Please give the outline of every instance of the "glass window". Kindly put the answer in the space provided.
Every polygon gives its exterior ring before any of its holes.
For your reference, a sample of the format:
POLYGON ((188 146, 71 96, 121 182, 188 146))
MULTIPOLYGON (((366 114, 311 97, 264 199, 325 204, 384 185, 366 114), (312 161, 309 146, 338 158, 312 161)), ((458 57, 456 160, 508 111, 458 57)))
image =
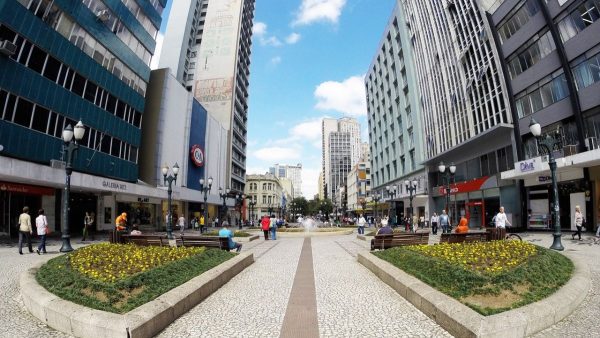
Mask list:
POLYGON ((30 127, 33 110, 33 103, 29 101, 22 98, 19 98, 17 102, 14 118, 13 122, 28 128, 30 127))
POLYGON ((40 132, 45 133, 47 132, 48 123, 50 116, 50 112, 49 110, 38 105, 36 105, 33 117, 32 125, 31 128, 40 132))
POLYGON ((0 90, 0 115, 1 119, 4 119, 4 109, 6 102, 6 101, 8 94, 6 91, 0 90))
POLYGON ((54 82, 58 79, 59 69, 60 71, 61 64, 58 60, 53 57, 48 55, 46 62, 46 64, 43 75, 44 76, 54 82))
POLYGON ((85 78, 84 78, 78 74, 75 73, 74 76, 73 82, 71 87, 71 91, 76 94, 80 96, 83 96, 84 91, 86 82, 85 78))
POLYGON ((88 80, 85 89, 85 93, 84 98, 89 101, 93 103, 95 99, 96 93, 96 92, 98 88, 95 84, 88 80))

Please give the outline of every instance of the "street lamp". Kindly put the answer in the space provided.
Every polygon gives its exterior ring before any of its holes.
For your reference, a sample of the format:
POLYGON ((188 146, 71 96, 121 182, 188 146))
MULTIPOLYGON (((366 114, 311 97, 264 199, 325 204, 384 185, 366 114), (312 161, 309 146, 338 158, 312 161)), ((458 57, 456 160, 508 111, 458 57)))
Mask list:
POLYGON ((179 170, 179 166, 176 162, 172 169, 173 175, 169 174, 169 168, 167 164, 164 164, 162 168, 162 172, 164 180, 164 184, 168 184, 168 211, 167 216, 168 216, 166 229, 167 233, 168 239, 173 239, 172 228, 172 183, 176 181, 179 170))
MULTIPOLYGON (((444 174, 444 175, 446 182, 446 190, 445 188, 446 196, 446 211, 447 209, 449 216, 450 214, 450 208, 449 210, 450 204, 450 196, 451 190, 450 185, 452 180, 453 183, 455 180, 454 176, 456 171, 456 166, 452 162, 447 168, 446 165, 442 162, 441 161, 438 167, 440 173, 444 174)), ((455 214, 458 211, 454 210, 455 214)), ((451 219, 453 219, 452 216, 451 219)))
POLYGON ((406 180, 404 182, 406 189, 409 193, 409 211, 408 216, 411 223, 412 225, 413 221, 413 216, 412 218, 413 210, 413 200, 416 194, 417 186, 418 182, 415 180, 412 181, 406 180))
POLYGON ((79 147, 76 141, 80 141, 84 136, 85 132, 85 128, 82 122, 80 121, 73 128, 69 123, 62 133, 62 138, 64 142, 63 149, 67 154, 67 159, 65 169, 66 173, 65 190, 63 198, 62 223, 62 245, 59 252, 69 252, 74 251, 70 244, 69 223, 70 201, 70 179, 73 169, 72 163, 75 153, 79 147))
POLYGON ((380 194, 377 192, 376 191, 372 197, 372 199, 375 203, 374 202, 375 215, 375 219, 379 218, 378 217, 378 212, 377 205, 381 198, 380 194))
MULTIPOLYGON (((393 199, 394 199, 397 193, 397 186, 395 185, 391 186, 386 186, 386 190, 390 199, 390 202, 394 203, 393 199)), ((388 217, 390 216, 389 213, 390 208, 388 211, 388 217)), ((395 209, 395 203, 394 205, 394 211, 395 209)))
POLYGON ((272 212, 273 206, 269 201, 268 206, 268 214, 270 218, 272 214, 272 212))
POLYGON ((529 128, 532 134, 536 139, 537 145, 546 151, 548 155, 548 163, 551 173, 552 186, 554 199, 554 208, 552 212, 554 215, 554 225, 553 242, 550 248, 559 251, 565 250, 561 242, 561 232, 559 199, 556 175, 556 170, 557 166, 555 158, 552 151, 559 142, 548 135, 544 137, 541 136, 541 125, 532 118, 531 117, 529 128))
POLYGON ((252 196, 249 196, 250 200, 249 204, 250 208, 250 216, 251 224, 254 225, 254 208, 256 205, 257 204, 255 200, 253 200, 252 196))
POLYGON ((243 203, 246 198, 246 195, 244 194, 237 194, 236 197, 236 206, 238 209, 239 215, 240 217, 238 226, 240 231, 241 229, 242 231, 242 213, 243 203))
POLYGON ((347 202, 346 189, 343 185, 340 189, 341 189, 341 197, 342 215, 342 221, 346 216, 347 202))
MULTIPOLYGON (((203 213, 204 223, 207 227, 208 229, 208 207, 207 202, 208 192, 210 192, 212 186, 213 180, 214 179, 210 176, 206 182, 203 177, 199 180, 201 191, 203 194, 204 205, 203 206, 203 213)), ((200 231, 202 232, 202 227, 200 227, 200 231)))
POLYGON ((230 190, 229 188, 226 188, 223 193, 223 190, 220 186, 219 191, 219 195, 223 202, 222 205, 222 217, 220 217, 220 219, 221 223, 222 223, 225 217, 227 205, 226 207, 226 201, 229 196, 230 190))

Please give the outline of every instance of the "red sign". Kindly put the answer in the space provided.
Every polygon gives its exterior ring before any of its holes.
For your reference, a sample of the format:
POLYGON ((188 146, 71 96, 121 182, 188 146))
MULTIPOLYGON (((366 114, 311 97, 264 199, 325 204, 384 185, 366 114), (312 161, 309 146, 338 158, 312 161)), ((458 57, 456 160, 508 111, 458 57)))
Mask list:
POLYGON ((54 195, 54 189, 50 188, 42 187, 27 185, 12 183, 0 182, 0 191, 33 195, 54 195))
MULTIPOLYGON (((450 186, 451 191, 450 192, 451 194, 464 193, 474 191, 479 191, 483 185, 487 180, 489 176, 478 178, 473 180, 452 184, 450 186)), ((446 195, 446 188, 447 187, 443 186, 438 187, 438 191, 440 195, 446 195)))
POLYGON ((193 145, 191 149, 190 155, 191 157, 192 162, 198 167, 202 167, 203 166, 205 157, 204 158, 204 153, 202 149, 199 145, 193 145))

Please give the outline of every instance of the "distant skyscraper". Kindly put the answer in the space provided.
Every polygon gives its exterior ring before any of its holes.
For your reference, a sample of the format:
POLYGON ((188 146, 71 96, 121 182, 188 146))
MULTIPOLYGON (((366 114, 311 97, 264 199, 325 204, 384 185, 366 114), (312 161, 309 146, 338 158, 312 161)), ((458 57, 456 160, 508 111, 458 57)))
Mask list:
POLYGON ((286 178, 290 180, 293 184, 293 198, 302 197, 302 193, 301 189, 302 183, 302 176, 301 178, 302 170, 302 164, 298 163, 300 164, 294 165, 284 165, 276 164, 272 167, 269 168, 269 172, 273 175, 279 178, 286 178))
POLYGON ((339 119, 324 118, 322 122, 322 167, 325 198, 332 198, 337 188, 335 184, 339 185, 341 182, 345 183, 347 174, 351 166, 359 162, 360 158, 361 148, 360 125, 356 119, 347 117, 339 119), (342 166, 338 163, 333 167, 332 157, 338 159, 340 156, 348 158, 343 160, 344 165, 342 166), (348 138, 339 134, 332 139, 336 142, 332 148, 330 135, 333 133, 346 133, 348 138), (346 164, 348 167, 343 176, 338 168, 345 168, 346 164), (332 173, 336 174, 335 182, 332 181, 332 173), (331 149, 335 149, 336 154, 331 154, 331 149), (349 148, 342 148, 342 143, 349 148))
POLYGON ((178 0, 173 3, 165 35, 159 67, 170 67, 175 76, 214 117, 229 130, 230 135, 227 155, 230 160, 227 170, 231 190, 244 191, 246 167, 247 126, 248 96, 251 35, 253 23, 254 0, 178 0))

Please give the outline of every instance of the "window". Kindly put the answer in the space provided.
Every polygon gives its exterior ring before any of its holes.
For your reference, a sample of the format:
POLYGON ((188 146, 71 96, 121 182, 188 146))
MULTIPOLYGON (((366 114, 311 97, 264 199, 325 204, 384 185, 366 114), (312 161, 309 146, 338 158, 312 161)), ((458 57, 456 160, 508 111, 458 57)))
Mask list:
POLYGON ((520 119, 563 99, 569 95, 565 77, 561 70, 557 73, 553 74, 552 78, 548 77, 530 87, 526 91, 516 95, 516 101, 517 111, 520 119))
POLYGON ((540 60, 555 50, 555 45, 551 35, 550 31, 545 32, 542 36, 536 35, 527 43, 517 51, 515 55, 508 60, 508 67, 512 80, 517 76, 533 66, 540 60))
POLYGON ((33 110, 33 103, 25 99, 19 98, 16 107, 14 118, 14 123, 21 125, 25 127, 29 128, 30 126, 33 110))
POLYGON ((75 73, 74 76, 73 82, 71 87, 71 91, 79 96, 83 96, 83 95, 85 88, 86 80, 80 75, 75 73))
POLYGON ((35 46, 33 46, 27 65, 27 67, 41 74, 43 70, 47 55, 44 51, 39 48, 35 46))
POLYGON ((56 82, 57 81, 61 65, 61 64, 58 60, 51 56, 48 56, 46 61, 46 65, 43 74, 45 77, 54 82, 56 82))
POLYGON ((578 91, 595 83, 600 82, 600 53, 593 56, 586 60, 580 61, 576 66, 572 68, 573 72, 576 82, 578 91))
POLYGON ((529 22, 529 19, 535 15, 539 10, 536 0, 527 0, 524 4, 517 9, 513 14, 509 14, 507 20, 499 25, 498 32, 501 42, 503 42, 510 38, 513 35, 522 27, 529 22))
POLYGON ((600 18, 600 0, 586 0, 571 13, 559 22, 558 26, 562 41, 565 42, 595 22, 600 18))
POLYGON ((31 128, 40 132, 45 133, 47 132, 48 123, 50 116, 50 112, 49 110, 38 105, 36 105, 32 123, 31 128))

